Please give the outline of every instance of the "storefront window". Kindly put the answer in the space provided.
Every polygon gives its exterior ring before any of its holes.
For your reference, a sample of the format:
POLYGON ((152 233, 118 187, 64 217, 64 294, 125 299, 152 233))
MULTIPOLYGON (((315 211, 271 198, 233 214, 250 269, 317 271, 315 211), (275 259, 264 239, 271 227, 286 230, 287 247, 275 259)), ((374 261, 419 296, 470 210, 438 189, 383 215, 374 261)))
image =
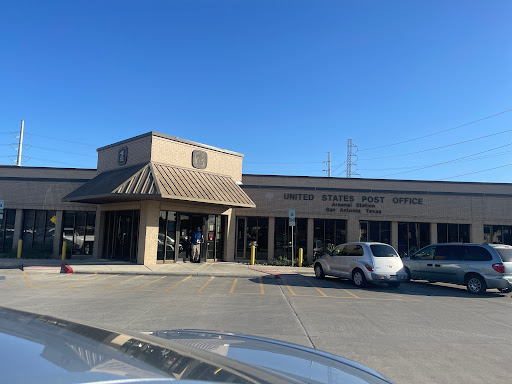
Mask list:
POLYGON ((391 222, 387 221, 360 221, 360 242, 379 242, 389 244, 391 244, 391 222))
POLYGON ((175 260, 176 231, 176 212, 170 211, 160 211, 159 224, 158 244, 157 255, 157 260, 175 260))
POLYGON ((14 209, 3 209, 3 218, 0 218, 0 252, 8 252, 12 250, 13 242, 14 226, 15 222, 16 210, 14 209))
POLYGON ((247 236, 246 247, 249 257, 252 245, 256 246, 256 260, 268 260, 268 217, 247 217, 247 236))
POLYGON ((437 225, 438 243, 444 243, 457 242, 466 243, 470 242, 470 224, 458 224, 438 223, 437 225))
POLYGON ((63 223, 62 240, 67 242, 66 253, 70 255, 92 255, 94 240, 94 233, 96 216, 96 212, 92 211, 65 211, 63 214, 63 223))
POLYGON ((124 211, 105 211, 104 246, 103 254, 105 258, 122 260, 126 261, 135 262, 137 257, 138 237, 140 214, 140 210, 128 210, 124 211))
MULTIPOLYGON (((289 218, 275 218, 274 249, 274 258, 277 260, 285 260, 291 263, 292 253, 292 227, 289 226, 289 218)), ((298 259, 298 252, 299 248, 307 249, 307 218, 299 218, 295 220, 295 226, 293 229, 294 262, 298 259)))
POLYGON ((237 250, 236 257, 242 259, 246 259, 250 258, 252 245, 256 247, 256 260, 268 260, 268 217, 237 217, 237 250))
POLYGON ((44 257, 51 257, 53 252, 53 242, 55 229, 56 215, 56 211, 36 210, 23 210, 23 230, 22 237, 24 250, 33 249, 37 252, 37 256, 44 257))
POLYGON ((484 243, 505 244, 512 245, 512 226, 504 225, 484 225, 484 243))
POLYGON ((402 222, 398 222, 398 252, 401 257, 412 254, 421 248, 430 244, 430 223, 402 222))
POLYGON ((336 246, 346 242, 346 220, 324 219, 314 219, 314 257, 316 258, 322 255, 336 246))

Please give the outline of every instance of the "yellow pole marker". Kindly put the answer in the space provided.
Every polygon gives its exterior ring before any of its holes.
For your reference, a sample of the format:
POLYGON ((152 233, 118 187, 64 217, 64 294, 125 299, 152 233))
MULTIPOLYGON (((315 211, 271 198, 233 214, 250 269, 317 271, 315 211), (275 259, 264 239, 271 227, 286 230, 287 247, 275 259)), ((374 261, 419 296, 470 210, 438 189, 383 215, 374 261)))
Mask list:
POLYGON ((63 241, 62 248, 62 253, 61 260, 65 260, 66 258, 67 246, 67 242, 65 241, 63 241))
POLYGON ((18 240, 17 257, 18 259, 21 258, 22 250, 22 246, 23 240, 21 239, 19 240, 18 240))
POLYGON ((255 264, 255 251, 256 247, 254 246, 255 245, 251 246, 251 260, 250 264, 253 265, 255 264))
POLYGON ((299 257, 298 266, 301 267, 302 267, 303 261, 303 248, 299 248, 299 257))

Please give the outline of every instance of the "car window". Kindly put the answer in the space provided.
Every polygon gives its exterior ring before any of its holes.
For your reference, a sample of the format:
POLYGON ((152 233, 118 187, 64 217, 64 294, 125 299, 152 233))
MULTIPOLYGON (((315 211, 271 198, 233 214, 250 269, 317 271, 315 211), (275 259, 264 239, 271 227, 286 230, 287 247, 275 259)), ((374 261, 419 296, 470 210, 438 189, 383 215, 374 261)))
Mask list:
POLYGON ((370 245, 371 250, 374 256, 377 257, 398 257, 398 255, 394 249, 394 248, 388 245, 382 244, 372 244, 374 245, 370 245))
POLYGON ((512 262, 512 248, 495 248, 496 252, 497 251, 501 258, 503 262, 512 262))
POLYGON ((482 247, 473 246, 464 247, 466 248, 466 259, 470 261, 488 261, 492 260, 492 256, 489 252, 489 251, 482 247))
POLYGON ((437 246, 435 250, 434 256, 434 260, 463 260, 465 252, 464 249, 468 247, 447 245, 448 246, 437 246))
POLYGON ((339 245, 341 246, 337 246, 331 253, 332 256, 340 256, 342 254, 344 247, 344 245, 339 245))
POLYGON ((345 246, 343 252, 342 251, 342 256, 360 256, 364 255, 364 251, 361 245, 354 244, 350 244, 345 246))
POLYGON ((427 260, 432 260, 435 252, 435 248, 437 247, 431 246, 427 247, 426 247, 420 250, 413 255, 416 259, 427 260))

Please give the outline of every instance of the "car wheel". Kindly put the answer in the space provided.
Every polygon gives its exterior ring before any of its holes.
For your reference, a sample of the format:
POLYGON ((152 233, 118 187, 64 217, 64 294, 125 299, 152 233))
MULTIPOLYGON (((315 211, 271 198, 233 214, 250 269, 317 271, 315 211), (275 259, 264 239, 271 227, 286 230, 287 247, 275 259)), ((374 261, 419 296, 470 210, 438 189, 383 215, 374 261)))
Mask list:
POLYGON ((486 285, 485 280, 480 276, 475 274, 469 276, 466 283, 467 289, 470 293, 477 294, 481 294, 485 293, 486 289, 486 285))
POLYGON ((322 266, 320 264, 316 264, 314 268, 315 276, 318 279, 323 279, 325 276, 322 266))
POLYGON ((392 282, 388 283, 388 286, 392 288, 397 288, 399 287, 401 283, 399 282, 392 282))
POLYGON ((358 287, 362 287, 366 286, 367 282, 366 278, 364 274, 360 269, 356 269, 353 273, 352 277, 354 284, 358 287))
POLYGON ((411 281, 411 274, 409 269, 407 268, 405 268, 405 272, 407 273, 407 277, 405 281, 408 283, 411 281))

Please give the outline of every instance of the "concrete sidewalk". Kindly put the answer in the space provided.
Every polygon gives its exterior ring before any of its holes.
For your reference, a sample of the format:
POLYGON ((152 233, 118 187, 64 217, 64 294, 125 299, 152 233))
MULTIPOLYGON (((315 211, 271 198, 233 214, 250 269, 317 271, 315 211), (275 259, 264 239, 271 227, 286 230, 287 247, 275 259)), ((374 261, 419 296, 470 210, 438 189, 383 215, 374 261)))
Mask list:
MULTIPOLYGON (((73 260, 67 260, 63 261, 59 260, 33 259, 0 259, 0 269, 14 268, 19 269, 38 266, 52 268, 59 267, 63 264, 67 264, 72 268, 74 273, 89 274, 97 273, 100 274, 120 274, 149 275, 212 276, 249 277, 255 277, 273 275, 299 275, 311 276, 315 273, 312 268, 305 267, 301 268, 297 267, 274 266, 268 265, 251 265, 243 263, 233 262, 199 263, 184 262, 160 264, 148 266, 140 265, 124 262, 101 259, 73 260)), ((42 273, 45 269, 37 271, 42 273)))

